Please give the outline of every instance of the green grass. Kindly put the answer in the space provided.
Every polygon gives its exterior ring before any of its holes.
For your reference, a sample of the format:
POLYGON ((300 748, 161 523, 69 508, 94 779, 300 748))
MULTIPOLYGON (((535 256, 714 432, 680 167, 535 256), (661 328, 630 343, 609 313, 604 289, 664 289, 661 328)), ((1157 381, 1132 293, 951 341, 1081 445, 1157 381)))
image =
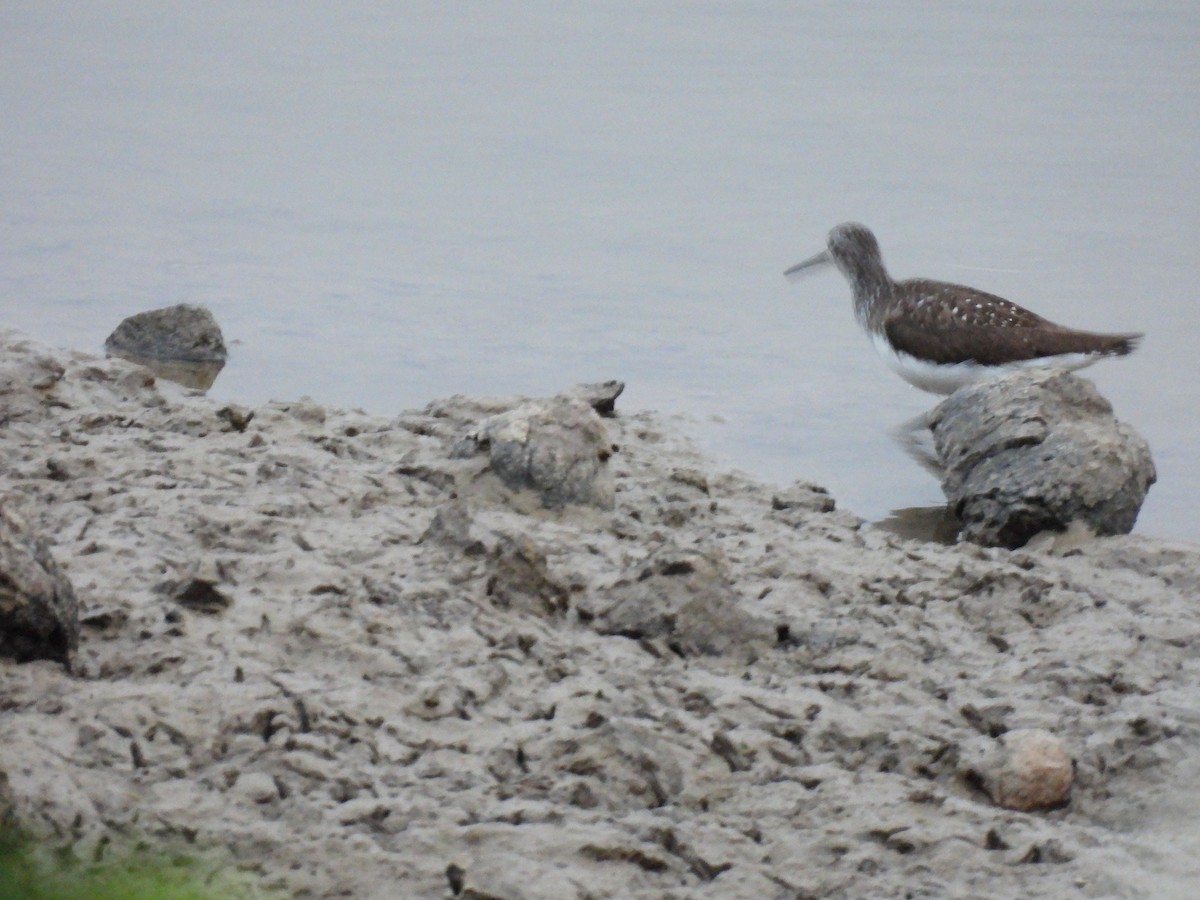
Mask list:
POLYGON ((215 900, 244 895, 231 881, 219 878, 209 883, 205 873, 185 859, 138 853, 89 865, 72 862, 55 864, 26 839, 12 836, 0 837, 0 898, 7 900, 215 900))

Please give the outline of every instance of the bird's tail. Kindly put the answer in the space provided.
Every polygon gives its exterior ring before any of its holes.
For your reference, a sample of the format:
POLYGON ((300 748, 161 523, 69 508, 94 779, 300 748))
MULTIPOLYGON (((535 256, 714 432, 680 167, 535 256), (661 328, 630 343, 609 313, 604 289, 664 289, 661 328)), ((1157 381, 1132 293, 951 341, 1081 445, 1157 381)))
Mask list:
POLYGON ((1104 336, 1108 339, 1107 345, 1100 351, 1107 356, 1125 356, 1136 350, 1144 337, 1144 333, 1127 333, 1104 336))

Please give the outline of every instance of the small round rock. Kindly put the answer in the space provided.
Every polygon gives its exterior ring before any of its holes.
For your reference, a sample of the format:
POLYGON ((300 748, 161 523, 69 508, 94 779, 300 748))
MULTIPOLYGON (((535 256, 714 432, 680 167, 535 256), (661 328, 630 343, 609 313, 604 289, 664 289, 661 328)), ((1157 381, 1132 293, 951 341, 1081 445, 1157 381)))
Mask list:
POLYGON ((997 805, 1020 811, 1046 810, 1062 806, 1067 802, 1074 775, 1074 763, 1060 738, 1043 729, 1015 729, 995 739, 980 737, 963 745, 961 755, 960 770, 979 785, 997 805))
POLYGON ((273 778, 268 774, 259 772, 241 773, 236 783, 235 789, 242 795, 256 803, 266 803, 279 798, 278 788, 273 778))

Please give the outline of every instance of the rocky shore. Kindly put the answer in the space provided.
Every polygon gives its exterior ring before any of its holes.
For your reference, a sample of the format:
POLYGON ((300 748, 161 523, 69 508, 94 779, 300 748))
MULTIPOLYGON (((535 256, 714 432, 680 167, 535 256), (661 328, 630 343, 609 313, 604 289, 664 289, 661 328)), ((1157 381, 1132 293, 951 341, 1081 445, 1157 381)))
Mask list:
POLYGON ((128 842, 152 841, 245 873, 248 893, 276 889, 288 896, 532 898, 1193 897, 1200 889, 1200 780, 1200 549, 1135 535, 1093 539, 1061 552, 911 542, 865 524, 814 484, 777 487, 713 467, 664 415, 620 410, 615 383, 541 399, 453 397, 389 418, 294 400, 250 409, 220 404, 122 360, 46 348, 8 331, 0 335, 0 500, 12 533, 26 527, 72 586, 79 637, 63 661, 0 659, 0 760, 11 820, 83 861, 128 842))

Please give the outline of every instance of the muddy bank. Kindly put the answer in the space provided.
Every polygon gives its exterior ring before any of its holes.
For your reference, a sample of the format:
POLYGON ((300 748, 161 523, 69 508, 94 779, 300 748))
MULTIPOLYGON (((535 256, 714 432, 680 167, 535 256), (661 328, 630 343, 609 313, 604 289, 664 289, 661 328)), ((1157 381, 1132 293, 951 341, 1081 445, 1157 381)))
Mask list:
POLYGON ((601 462, 612 502, 548 507, 535 489, 514 491, 493 469, 481 423, 522 406, 518 399, 453 398, 387 419, 295 400, 239 410, 190 394, 126 362, 40 347, 11 332, 0 337, 0 498, 46 536, 78 595, 81 631, 71 675, 55 662, 0 663, 0 758, 20 821, 82 857, 135 834, 222 852, 260 883, 300 896, 540 897, 1193 896, 1200 877, 1194 855, 1197 809, 1200 555, 1194 547, 1133 536, 1096 540, 1063 555, 914 543, 868 527, 814 486, 777 487, 717 469, 689 446, 667 416, 623 411, 595 422, 615 450, 601 462), (1075 767, 1066 804, 1030 813, 998 807, 973 765, 981 744, 1027 728, 1050 732, 1069 753, 1075 767))

